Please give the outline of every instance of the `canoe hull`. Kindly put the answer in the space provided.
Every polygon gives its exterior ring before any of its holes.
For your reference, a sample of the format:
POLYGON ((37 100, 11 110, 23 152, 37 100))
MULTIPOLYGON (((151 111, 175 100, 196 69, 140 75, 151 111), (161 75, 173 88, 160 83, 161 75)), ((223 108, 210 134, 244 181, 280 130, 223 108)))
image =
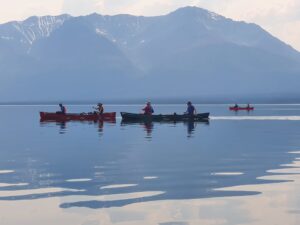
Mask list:
POLYGON ((116 114, 115 112, 107 113, 103 113, 102 115, 94 114, 95 113, 87 114, 83 113, 79 114, 73 113, 62 114, 45 112, 40 112, 40 119, 43 121, 73 121, 71 120, 78 121, 110 121, 115 120, 116 116, 116 114))
POLYGON ((122 120, 125 121, 159 121, 157 122, 166 121, 205 121, 209 120, 209 113, 205 113, 197 114, 192 116, 184 114, 175 114, 161 115, 163 114, 157 115, 153 115, 137 114, 133 113, 121 112, 122 120))
POLYGON ((239 110, 249 111, 254 110, 254 107, 240 107, 236 108, 234 107, 229 107, 229 110, 234 111, 241 111, 239 110))

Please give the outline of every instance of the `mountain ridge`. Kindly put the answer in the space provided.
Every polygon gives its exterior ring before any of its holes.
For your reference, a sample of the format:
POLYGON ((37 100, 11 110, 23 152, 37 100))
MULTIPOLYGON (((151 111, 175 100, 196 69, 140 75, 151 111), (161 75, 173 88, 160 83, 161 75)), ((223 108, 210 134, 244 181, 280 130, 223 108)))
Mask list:
POLYGON ((298 93, 297 83, 300 79, 300 53, 291 47, 272 35, 256 24, 236 21, 197 7, 184 7, 165 15, 152 17, 136 16, 124 14, 109 16, 95 13, 85 16, 73 17, 66 14, 57 16, 31 17, 23 21, 0 24, 0 101, 71 99, 78 100, 96 98, 118 98, 118 96, 129 98, 174 97, 179 96, 211 96, 218 95, 243 97, 250 97, 260 93, 298 93))

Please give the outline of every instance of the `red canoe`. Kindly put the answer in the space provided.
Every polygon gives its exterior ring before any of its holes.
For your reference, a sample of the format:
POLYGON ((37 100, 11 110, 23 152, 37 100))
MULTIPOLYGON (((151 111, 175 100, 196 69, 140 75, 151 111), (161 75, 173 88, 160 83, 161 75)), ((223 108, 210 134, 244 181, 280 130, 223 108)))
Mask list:
POLYGON ((112 121, 116 119, 116 112, 104 113, 101 115, 96 114, 92 113, 87 114, 83 113, 78 114, 74 113, 60 114, 56 113, 40 112, 40 116, 41 120, 45 121, 49 120, 58 121, 68 121, 72 120, 83 121, 99 121, 97 120, 104 121, 112 121))
POLYGON ((247 111, 254 110, 254 107, 229 107, 229 109, 234 111, 245 110, 247 111))

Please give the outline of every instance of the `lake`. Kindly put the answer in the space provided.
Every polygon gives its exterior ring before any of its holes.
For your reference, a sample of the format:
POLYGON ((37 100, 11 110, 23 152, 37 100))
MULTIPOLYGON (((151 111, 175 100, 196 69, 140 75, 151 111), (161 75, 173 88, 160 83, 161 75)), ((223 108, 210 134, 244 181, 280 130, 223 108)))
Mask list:
MULTIPOLYGON (((210 123, 199 122, 195 123, 126 123, 122 122, 119 112, 140 112, 142 105, 105 105, 105 110, 118 112, 116 122, 97 123, 93 122, 39 122, 39 111, 56 111, 59 107, 48 105, 9 106, 1 105, 0 110, 0 225, 47 225, 60 224, 64 225, 143 224, 178 225, 205 224, 271 224, 300 224, 300 218, 300 131, 300 105, 256 105, 254 111, 246 112, 233 112, 228 110, 228 105, 195 105, 198 112, 211 112, 210 123)), ((180 113, 185 111, 185 105, 154 105, 155 113, 180 113)), ((92 105, 67 105, 68 112, 86 112, 91 110, 92 105)))

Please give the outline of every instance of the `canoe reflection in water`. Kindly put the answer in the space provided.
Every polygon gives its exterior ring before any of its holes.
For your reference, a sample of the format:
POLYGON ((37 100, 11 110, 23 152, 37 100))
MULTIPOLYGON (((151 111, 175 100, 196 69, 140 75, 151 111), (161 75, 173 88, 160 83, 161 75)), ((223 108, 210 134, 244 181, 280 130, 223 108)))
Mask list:
POLYGON ((153 123, 151 122, 146 122, 142 125, 144 125, 144 129, 146 132, 148 138, 151 138, 153 129, 153 123))
POLYGON ((175 126, 178 124, 182 124, 187 127, 187 137, 189 138, 193 137, 194 132, 197 125, 198 124, 200 123, 201 124, 209 125, 209 121, 201 121, 203 122, 196 121, 174 122, 166 121, 160 122, 146 121, 142 122, 122 120, 121 125, 121 126, 140 125, 144 128, 144 130, 146 133, 146 138, 152 139, 152 133, 154 128, 154 124, 158 124, 160 125, 167 124, 171 124, 175 126))
POLYGON ((58 126, 59 128, 59 133, 61 134, 65 134, 67 131, 68 124, 72 125, 77 124, 88 124, 95 125, 99 128, 98 129, 99 134, 102 134, 104 129, 104 125, 105 123, 112 124, 116 124, 116 120, 114 119, 113 119, 109 121, 100 121, 102 120, 96 121, 54 121, 44 120, 40 120, 40 126, 43 127, 50 126, 54 124, 58 126))
POLYGON ((185 123, 187 127, 187 137, 192 137, 195 129, 195 123, 191 121, 186 123, 185 123))
POLYGON ((64 134, 66 131, 66 122, 56 122, 56 123, 60 128, 59 134, 60 132, 60 134, 64 134))

